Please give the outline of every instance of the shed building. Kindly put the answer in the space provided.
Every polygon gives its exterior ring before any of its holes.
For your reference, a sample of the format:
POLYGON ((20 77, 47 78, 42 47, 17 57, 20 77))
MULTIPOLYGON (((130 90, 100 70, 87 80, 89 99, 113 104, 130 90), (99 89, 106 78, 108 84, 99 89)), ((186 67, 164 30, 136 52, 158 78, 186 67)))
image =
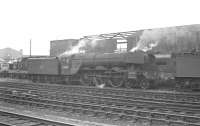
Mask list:
POLYGON ((58 56, 65 52, 66 51, 70 50, 72 46, 75 46, 78 42, 80 40, 76 39, 65 39, 63 40, 56 40, 50 41, 50 56, 58 56))

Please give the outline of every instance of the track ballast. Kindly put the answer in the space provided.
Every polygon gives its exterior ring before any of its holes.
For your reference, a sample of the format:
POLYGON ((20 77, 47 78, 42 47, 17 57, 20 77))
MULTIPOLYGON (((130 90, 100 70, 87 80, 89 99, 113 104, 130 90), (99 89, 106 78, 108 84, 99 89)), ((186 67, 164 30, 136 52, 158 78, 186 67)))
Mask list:
MULTIPOLYGON (((188 102, 183 100, 172 100, 169 104, 169 99, 153 98, 138 97, 133 95, 127 95, 131 91, 124 92, 120 91, 126 95, 113 94, 117 91, 115 90, 109 94, 107 91, 112 89, 101 89, 89 88, 65 86, 65 88, 54 86, 40 86, 25 84, 11 84, 11 83, 6 86, 2 83, 0 91, 2 94, 0 98, 3 101, 8 102, 13 104, 17 104, 34 107, 42 109, 48 109, 52 110, 57 111, 64 114, 76 114, 93 118, 100 118, 104 120, 109 120, 123 122, 136 123, 139 121, 146 122, 152 125, 159 123, 160 124, 170 125, 199 126, 200 124, 200 103, 196 100, 194 101, 192 100, 188 102)), ((182 95, 177 93, 179 97, 182 95)), ((171 96, 173 94, 167 93, 171 96)))

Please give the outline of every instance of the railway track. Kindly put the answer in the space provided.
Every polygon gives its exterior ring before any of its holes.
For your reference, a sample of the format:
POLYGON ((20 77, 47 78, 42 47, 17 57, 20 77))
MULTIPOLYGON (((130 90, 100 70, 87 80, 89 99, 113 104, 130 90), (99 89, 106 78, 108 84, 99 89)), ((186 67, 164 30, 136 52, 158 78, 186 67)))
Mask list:
POLYGON ((134 98, 145 99, 149 100, 156 99, 160 101, 163 100, 168 102, 177 101, 184 103, 192 102, 193 104, 198 103, 200 103, 200 93, 189 93, 171 92, 152 91, 138 90, 129 90, 119 89, 107 88, 101 89, 93 87, 79 86, 64 86, 60 85, 42 84, 37 84, 33 83, 33 84, 22 83, 18 83, 8 82, 4 83, 0 82, 0 86, 19 87, 27 89, 38 89, 39 86, 42 89, 54 90, 65 92, 71 92, 83 94, 94 95, 105 97, 111 97, 129 99, 134 98))
POLYGON ((6 93, 12 94, 13 93, 17 95, 24 95, 28 96, 30 95, 34 97, 40 98, 55 99, 63 101, 78 101, 84 103, 94 103, 102 105, 122 106, 126 106, 130 108, 136 107, 140 108, 145 107, 150 109, 151 110, 155 107, 160 108, 158 109, 166 108, 172 112, 184 112, 187 114, 191 113, 193 114, 200 115, 200 103, 184 103, 184 104, 181 102, 171 101, 169 104, 168 101, 160 100, 162 101, 152 99, 148 100, 140 99, 125 99, 109 97, 105 97, 88 95, 75 93, 69 92, 65 93, 61 92, 50 91, 42 90, 41 89, 33 91, 33 88, 31 91, 26 89, 25 91, 25 89, 11 88, 7 89, 6 87, 1 87, 0 90, 1 92, 6 93))
POLYGON ((23 105, 27 105, 32 107, 36 107, 42 109, 52 109, 56 111, 58 111, 62 113, 64 112, 65 113, 85 115, 95 118, 112 119, 110 120, 119 121, 132 121, 130 122, 142 121, 147 122, 151 124, 158 122, 161 123, 168 125, 196 126, 200 126, 200 117, 181 115, 179 115, 167 113, 163 113, 144 111, 134 110, 125 108, 121 108, 106 106, 95 105, 79 103, 69 102, 63 102, 55 100, 45 99, 37 99, 22 97, 12 96, 14 97, 9 96, 11 97, 1 97, 0 99, 7 102, 17 104, 23 105))
MULTIPOLYGON (((84 102, 77 99, 65 99, 67 101, 56 100, 54 99, 59 99, 63 97, 54 97, 49 95, 49 94, 45 96, 49 98, 42 97, 36 94, 29 95, 19 94, 18 92, 18 95, 14 94, 7 94, 4 92, 5 93, 1 95, 0 99, 7 102, 15 103, 19 104, 26 105, 43 108, 44 109, 48 108, 49 109, 55 108, 60 111, 64 112, 79 113, 77 114, 87 115, 87 114, 92 117, 96 118, 100 116, 106 119, 118 120, 118 121, 122 120, 123 121, 131 121, 144 120, 150 123, 159 122, 166 123, 164 124, 170 125, 174 124, 198 126, 200 122, 200 117, 198 116, 191 116, 184 114, 174 114, 164 111, 161 112, 157 111, 141 110, 137 108, 133 109, 134 106, 131 106, 133 108, 130 108, 130 103, 125 107, 123 102, 123 106, 116 106, 116 103, 112 102, 111 101, 112 104, 103 105, 101 104, 97 101, 93 100, 91 101, 92 103, 84 103, 84 102)), ((174 106, 174 109, 178 109, 179 107, 175 108, 174 106)), ((44 96, 43 92, 41 96, 44 96)), ((197 112, 200 109, 196 109, 197 112)), ((87 101, 88 102, 88 99, 84 99, 87 101)), ((157 107, 153 106, 151 106, 155 108, 157 107)), ((183 109, 188 109, 187 107, 183 109)), ((106 102, 104 101, 104 103, 108 103, 106 102)), ((192 110, 187 110, 190 111, 192 110)))
POLYGON ((35 117, 32 117, 20 114, 13 113, 4 111, 0 111, 0 125, 3 126, 75 126, 73 125, 67 124, 55 122, 49 121, 44 119, 40 119, 35 117))
POLYGON ((138 90, 132 91, 128 90, 104 89, 100 89, 88 87, 68 86, 55 86, 42 84, 38 84, 8 83, 0 83, 1 88, 0 89, 1 95, 0 99, 10 103, 17 104, 39 108, 44 109, 52 109, 58 112, 71 114, 86 115, 92 118, 99 118, 108 119, 114 121, 137 122, 143 120, 143 121, 153 125, 156 123, 160 123, 165 125, 196 126, 200 126, 200 109, 199 94, 197 93, 193 94, 189 93, 175 93, 161 92, 159 95, 159 92, 143 91, 139 92, 138 90), (191 99, 187 102, 186 99, 191 99))

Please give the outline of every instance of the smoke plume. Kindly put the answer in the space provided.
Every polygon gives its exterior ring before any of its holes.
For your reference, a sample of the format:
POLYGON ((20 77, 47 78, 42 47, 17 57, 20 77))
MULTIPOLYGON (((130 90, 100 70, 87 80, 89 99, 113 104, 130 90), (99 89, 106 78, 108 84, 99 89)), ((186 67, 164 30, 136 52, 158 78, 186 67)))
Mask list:
POLYGON ((71 47, 71 49, 66 51, 59 56, 68 55, 69 56, 74 54, 81 53, 85 53, 85 48, 88 46, 95 47, 97 43, 97 39, 90 40, 88 39, 81 39, 78 43, 77 45, 71 47))
POLYGON ((136 44, 137 45, 130 50, 132 52, 133 52, 137 50, 147 51, 158 47, 166 50, 175 51, 181 51, 188 48, 188 46, 192 46, 190 48, 196 47, 192 44, 197 43, 197 37, 195 33, 194 35, 194 30, 190 30, 192 29, 189 27, 172 27, 170 28, 155 29, 149 30, 144 30, 139 40, 136 44))

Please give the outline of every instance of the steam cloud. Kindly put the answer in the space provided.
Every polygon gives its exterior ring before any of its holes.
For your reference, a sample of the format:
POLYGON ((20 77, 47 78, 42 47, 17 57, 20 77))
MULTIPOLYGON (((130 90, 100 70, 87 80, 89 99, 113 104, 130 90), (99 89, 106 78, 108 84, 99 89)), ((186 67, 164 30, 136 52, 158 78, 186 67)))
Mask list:
POLYGON ((150 50, 159 45, 160 46, 162 46, 166 48, 173 48, 173 50, 178 51, 176 50, 181 51, 181 49, 183 49, 188 48, 189 44, 194 43, 197 41, 197 39, 196 41, 197 36, 195 36, 195 34, 190 31, 188 27, 174 27, 170 28, 166 28, 149 30, 144 30, 141 36, 140 37, 139 41, 137 42, 135 47, 134 47, 129 51, 133 52, 137 50, 141 50, 146 52, 146 51, 150 50), (173 47, 173 46, 177 46, 178 47, 173 47), (188 42, 190 41, 191 43, 188 42))
POLYGON ((74 54, 81 53, 81 52, 84 53, 85 52, 84 47, 91 46, 91 47, 95 47, 97 43, 97 39, 90 40, 88 39, 81 39, 78 43, 77 45, 71 47, 71 49, 66 51, 59 56, 68 55, 69 56, 74 54))
POLYGON ((133 52, 137 50, 141 50, 146 52, 146 51, 150 50, 154 47, 157 46, 161 38, 163 37, 164 31, 160 30, 162 29, 157 29, 155 30, 144 30, 141 36, 140 35, 140 39, 137 43, 136 47, 133 48, 132 47, 131 52, 133 52))

